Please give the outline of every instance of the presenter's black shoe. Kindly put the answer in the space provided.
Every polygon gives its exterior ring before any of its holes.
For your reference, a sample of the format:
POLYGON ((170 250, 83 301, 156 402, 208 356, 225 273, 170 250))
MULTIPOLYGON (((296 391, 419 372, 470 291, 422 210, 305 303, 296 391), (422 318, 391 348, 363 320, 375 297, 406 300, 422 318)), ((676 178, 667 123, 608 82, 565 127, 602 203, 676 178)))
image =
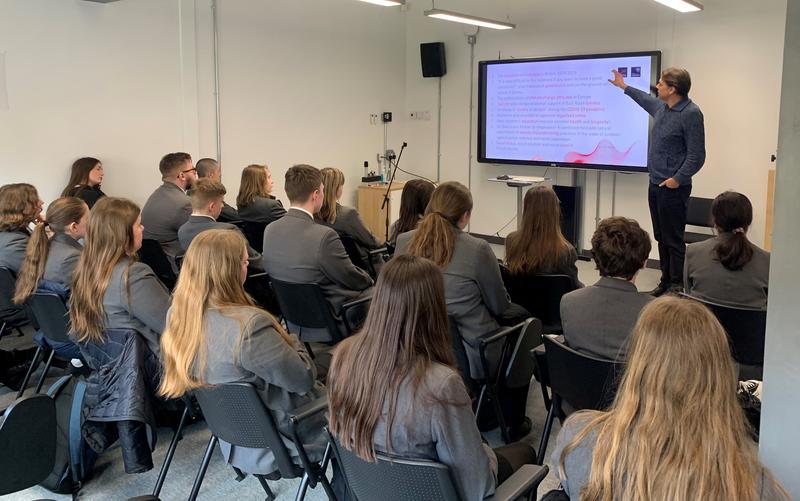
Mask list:
POLYGON ((669 287, 667 285, 659 284, 657 287, 648 292, 648 294, 655 297, 659 297, 669 291, 669 287))

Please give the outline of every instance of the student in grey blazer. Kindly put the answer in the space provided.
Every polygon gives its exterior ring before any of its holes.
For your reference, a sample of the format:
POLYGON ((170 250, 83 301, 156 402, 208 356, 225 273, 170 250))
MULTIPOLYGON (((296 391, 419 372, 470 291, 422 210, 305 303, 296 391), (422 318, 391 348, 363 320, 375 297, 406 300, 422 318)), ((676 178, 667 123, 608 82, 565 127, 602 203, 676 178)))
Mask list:
MULTIPOLYGON (((315 283, 319 285, 335 312, 344 303, 370 294, 373 281, 369 275, 352 264, 336 232, 332 229, 315 223, 312 215, 321 208, 323 193, 321 175, 316 168, 306 165, 296 165, 287 170, 285 185, 287 193, 292 205, 286 216, 268 226, 265 231, 263 252, 266 272, 273 278, 291 283, 315 283)), ((329 340, 326 333, 303 330, 301 338, 305 341, 329 340)))
MULTIPOLYGON (((175 398, 189 391, 185 384, 186 380, 211 385, 245 381, 254 385, 266 407, 271 411, 280 431, 289 437, 289 416, 292 411, 324 395, 325 389, 316 379, 316 368, 310 356, 297 338, 285 332, 277 320, 267 312, 254 307, 244 290, 246 244, 243 236, 234 232, 216 229, 200 233, 187 253, 162 342, 165 371, 160 394, 175 398), (190 297, 198 293, 213 299, 206 305, 200 305, 190 297), (193 360, 189 366, 175 364, 176 359, 193 360), (204 345, 205 360, 200 361, 198 345, 204 345)), ((278 469, 270 449, 234 447, 221 441, 221 448, 226 461, 245 472, 266 475, 278 469)), ((301 428, 303 442, 315 458, 321 457, 325 443, 323 430, 325 418, 321 412, 314 420, 304 422, 301 428)))
POLYGON ((563 296, 561 302, 561 314, 563 333, 566 344, 577 351, 595 357, 608 360, 622 360, 626 359, 627 341, 642 308, 655 298, 648 294, 638 292, 635 283, 636 275, 645 265, 651 249, 650 236, 633 220, 621 217, 610 217, 601 221, 591 239, 591 253, 601 277, 594 285, 573 291, 563 296))
POLYGON ((39 219, 43 205, 36 190, 32 185, 25 183, 16 183, 0 186, 0 267, 8 268, 15 274, 19 271, 25 256, 25 250, 30 236, 29 225, 39 219))
POLYGON ((271 195, 273 183, 269 169, 264 165, 252 164, 243 169, 240 185, 240 189, 237 199, 238 213, 241 221, 264 223, 268 225, 284 216, 286 212, 280 201, 271 195))
POLYGON ((25 228, 11 230, 0 230, 0 267, 7 268, 16 274, 22 265, 25 257, 25 250, 30 237, 29 231, 25 228))
POLYGON ((684 265, 684 285, 686 293, 701 299, 733 307, 756 309, 767 308, 770 254, 750 242, 747 237, 747 231, 752 221, 752 205, 745 195, 729 191, 718 195, 712 203, 712 219, 719 234, 714 238, 688 245, 684 265))
MULTIPOLYGON (((205 178, 198 181, 193 188, 191 197, 192 205, 192 214, 187 222, 178 229, 178 238, 183 251, 188 249, 192 241, 200 232, 212 229, 224 229, 239 232, 239 228, 232 224, 217 221, 223 206, 226 189, 220 182, 210 178, 205 178)), ((248 244, 248 256, 251 268, 258 271, 264 271, 261 254, 254 250, 248 244)))
MULTIPOLYGON (((195 166, 197 170, 197 175, 199 179, 209 178, 221 182, 221 165, 216 160, 209 158, 202 158, 196 162, 195 166)), ((237 210, 223 201, 223 206, 219 215, 216 219, 221 222, 226 222, 239 221, 240 218, 237 210)))
POLYGON ((191 157, 186 153, 169 153, 162 158, 159 167, 162 176, 163 184, 152 193, 142 209, 141 217, 144 228, 144 238, 158 241, 167 255, 172 259, 182 252, 177 233, 179 229, 188 219, 191 213, 191 204, 190 199, 186 192, 196 181, 196 170, 192 165, 191 157))

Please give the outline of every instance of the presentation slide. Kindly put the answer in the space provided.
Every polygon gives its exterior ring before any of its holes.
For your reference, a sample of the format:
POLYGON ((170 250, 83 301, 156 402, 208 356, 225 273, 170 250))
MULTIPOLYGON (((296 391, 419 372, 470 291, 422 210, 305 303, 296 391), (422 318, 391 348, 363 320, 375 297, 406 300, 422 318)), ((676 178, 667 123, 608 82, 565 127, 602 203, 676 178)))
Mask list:
POLYGON ((490 61, 480 63, 480 126, 479 162, 514 163, 637 171, 646 170, 650 124, 650 116, 618 88, 608 82, 614 68, 622 74, 627 84, 648 92, 658 79, 660 53, 654 52, 530 60, 490 61))

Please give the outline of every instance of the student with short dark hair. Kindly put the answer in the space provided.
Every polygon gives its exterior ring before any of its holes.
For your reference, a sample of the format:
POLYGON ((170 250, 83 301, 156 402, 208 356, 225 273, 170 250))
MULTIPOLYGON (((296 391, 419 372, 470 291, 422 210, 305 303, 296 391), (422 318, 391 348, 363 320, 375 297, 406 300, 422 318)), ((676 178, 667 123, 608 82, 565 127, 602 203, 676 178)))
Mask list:
MULTIPOLYGON (((221 182, 221 166, 218 161, 211 158, 202 158, 196 162, 195 166, 197 170, 197 175, 199 179, 208 178, 221 182)), ((220 214, 217 218, 218 221, 223 222, 239 221, 240 219, 239 215, 236 209, 224 202, 222 203, 224 204, 220 214)))
POLYGON ((174 269, 174 257, 181 253, 181 249, 177 234, 178 230, 188 219, 191 214, 191 202, 186 192, 193 185, 197 178, 196 170, 188 153, 179 152, 166 154, 160 161, 159 168, 163 183, 150 196, 141 211, 142 223, 145 228, 144 238, 158 241, 166 254, 172 260, 174 269))
POLYGON ((269 224, 283 217, 286 213, 281 202, 271 195, 273 183, 270 171, 266 165, 251 164, 243 169, 241 179, 240 188, 237 198, 238 213, 241 220, 269 224))
POLYGON ((654 299, 651 295, 638 292, 635 283, 636 276, 645 265, 651 249, 650 237, 636 221, 622 217, 610 217, 601 221, 591 239, 591 253, 601 278, 594 285, 573 291, 563 296, 561 302, 561 318, 564 338, 567 345, 584 354, 608 360, 625 360, 628 338, 642 308, 654 299))
POLYGON ((67 185, 61 193, 61 197, 76 197, 84 201, 88 206, 91 209, 98 200, 107 195, 101 190, 101 186, 104 176, 103 165, 98 159, 91 157, 84 157, 76 160, 72 165, 70 178, 67 185))
MULTIPOLYGON (((287 170, 285 177, 285 187, 291 206, 285 216, 267 226, 264 235, 263 253, 266 271, 271 278, 293 283, 317 283, 335 312, 346 302, 370 294, 373 281, 369 275, 352 264, 337 233, 331 228, 315 223, 313 215, 321 210, 324 194, 321 171, 309 165, 296 165, 287 170)), ((330 341, 327 332, 304 329, 302 335, 304 341, 330 341)), ((344 324, 340 325, 344 334, 344 324)), ((354 323, 360 318, 353 318, 354 323)))
POLYGON ((685 292, 701 299, 735 307, 764 309, 767 305, 770 257, 770 253, 751 243, 747 237, 747 232, 752 221, 753 208, 750 201, 745 195, 731 191, 726 191, 716 197, 712 203, 711 213, 714 226, 717 232, 717 237, 688 245, 684 269, 685 292))

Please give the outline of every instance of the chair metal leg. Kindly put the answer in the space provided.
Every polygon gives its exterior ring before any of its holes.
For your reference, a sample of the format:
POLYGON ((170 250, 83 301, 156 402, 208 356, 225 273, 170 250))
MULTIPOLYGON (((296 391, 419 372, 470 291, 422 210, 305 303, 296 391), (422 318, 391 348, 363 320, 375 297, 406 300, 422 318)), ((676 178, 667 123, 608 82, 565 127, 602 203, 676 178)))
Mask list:
POLYGON ((181 434, 187 418, 189 411, 188 407, 185 407, 178 426, 175 431, 159 473, 153 492, 153 497, 158 497, 162 488, 179 440, 181 439, 181 434))
POLYGON ((308 472, 305 472, 303 476, 294 501, 304 501, 309 482, 309 477, 308 472))
POLYGON ((215 447, 217 442, 217 436, 212 435, 203 458, 201 465, 194 482, 192 488, 188 501, 196 501, 201 485, 215 447))
POLYGON ((477 403, 475 414, 476 422, 478 421, 482 407, 483 407, 483 402, 488 383, 484 383, 481 387, 481 389, 477 403))
POLYGON ((21 386, 17 394, 17 398, 20 398, 23 394, 29 381, 32 374, 38 362, 39 357, 43 350, 41 346, 38 346, 30 365, 28 370, 21 384, 21 386))
POLYGON ((337 501, 337 498, 327 477, 326 474, 327 467, 330 461, 332 453, 332 447, 329 441, 328 443, 318 470, 319 474, 319 481, 322 485, 325 492, 328 497, 329 501, 337 501))
POLYGON ((257 478, 267 495, 267 501, 274 501, 275 497, 268 484, 264 476, 262 475, 253 475, 257 478))
POLYGON ((537 455, 537 464, 540 465, 544 464, 544 460, 553 422, 555 416, 556 408, 559 404, 557 397, 554 396, 554 398, 552 402, 546 419, 545 426, 540 439, 539 449, 537 455))
POLYGON ((34 394, 38 394, 41 390, 42 387, 45 380, 55 354, 55 350, 51 350, 50 354, 45 365, 41 374, 34 392, 34 394))
POLYGON ((489 397, 492 402, 501 432, 502 438, 505 444, 509 444, 511 442, 509 429, 506 423, 505 417, 496 391, 490 388, 489 393, 489 397))

